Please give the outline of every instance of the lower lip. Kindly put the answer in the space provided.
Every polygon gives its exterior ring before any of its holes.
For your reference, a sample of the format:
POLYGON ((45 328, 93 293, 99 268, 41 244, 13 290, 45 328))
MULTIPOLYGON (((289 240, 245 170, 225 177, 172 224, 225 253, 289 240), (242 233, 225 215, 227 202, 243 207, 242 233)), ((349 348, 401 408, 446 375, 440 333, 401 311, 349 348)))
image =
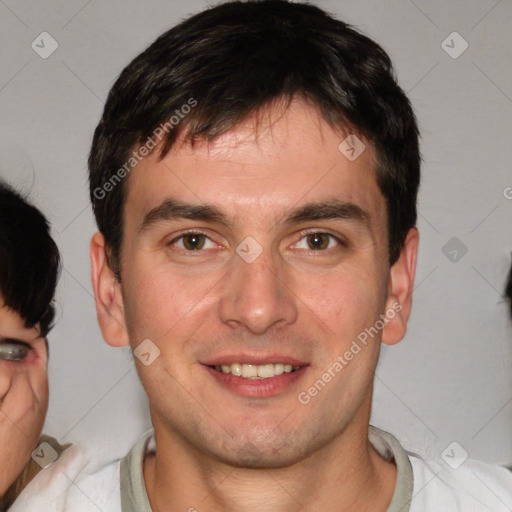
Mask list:
POLYGON ((302 367, 298 370, 293 372, 284 373, 280 375, 264 379, 250 379, 236 376, 230 373, 220 372, 208 366, 204 365, 207 371, 222 385, 239 395, 249 397, 267 397, 276 395, 284 391, 292 385, 295 381, 303 376, 306 370, 306 366, 302 367))

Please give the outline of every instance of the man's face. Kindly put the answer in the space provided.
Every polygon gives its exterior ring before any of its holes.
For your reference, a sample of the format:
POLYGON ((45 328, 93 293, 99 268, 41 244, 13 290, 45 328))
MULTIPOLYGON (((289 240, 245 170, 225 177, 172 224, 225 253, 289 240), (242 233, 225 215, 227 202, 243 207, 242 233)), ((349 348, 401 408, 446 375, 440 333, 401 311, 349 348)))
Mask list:
POLYGON ((368 424, 373 374, 377 362, 381 332, 338 371, 332 369, 334 362, 348 351, 359 334, 375 324, 385 310, 389 278, 386 206, 375 179, 375 155, 368 141, 364 152, 352 162, 337 148, 346 135, 334 131, 317 113, 301 102, 294 102, 289 110, 271 115, 272 126, 261 127, 256 140, 252 120, 219 137, 213 144, 178 145, 160 162, 152 155, 130 174, 125 210, 122 255, 122 289, 124 316, 133 349, 148 338, 161 353, 150 365, 136 364, 149 399, 155 430, 166 430, 204 453, 233 464, 276 466, 297 461, 325 445, 350 426, 368 424), (298 399, 331 367, 331 380, 305 404, 298 399), (240 368, 247 376, 257 371, 264 375, 300 367, 268 379, 251 379, 236 375, 240 368), (185 219, 177 203, 204 208, 185 219), (321 218, 329 210, 332 218, 321 218))
POLYGON ((26 328, 22 318, 16 313, 4 305, 0 296, 0 350, 3 355, 0 359, 0 436, 2 443, 0 450, 0 495, 4 493, 20 473, 29 460, 31 452, 35 449, 43 426, 48 404, 47 355, 47 349, 45 339, 41 337, 38 327, 26 328))

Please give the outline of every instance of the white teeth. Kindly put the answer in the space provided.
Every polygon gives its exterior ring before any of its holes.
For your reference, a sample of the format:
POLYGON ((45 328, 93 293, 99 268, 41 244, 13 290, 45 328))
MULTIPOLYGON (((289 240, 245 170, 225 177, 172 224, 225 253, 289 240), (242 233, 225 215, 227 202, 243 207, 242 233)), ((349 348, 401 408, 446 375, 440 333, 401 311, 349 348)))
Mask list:
POLYGON ((258 375, 258 367, 254 365, 247 364, 243 364, 242 367, 242 377, 246 378, 250 378, 257 377, 258 375))
POLYGON ((231 373, 236 376, 251 379, 264 379, 269 378, 294 371, 299 369, 301 367, 293 367, 289 364, 282 364, 282 363, 258 365, 238 363, 234 363, 230 365, 223 365, 214 367, 216 370, 227 374, 231 373))
POLYGON ((272 364, 269 364, 265 365, 259 365, 257 368, 257 373, 258 377, 265 378, 269 378, 275 376, 274 365, 272 364))
POLYGON ((275 375, 281 375, 283 372, 284 374, 284 368, 285 368, 284 364, 276 364, 275 363, 274 368, 275 375))

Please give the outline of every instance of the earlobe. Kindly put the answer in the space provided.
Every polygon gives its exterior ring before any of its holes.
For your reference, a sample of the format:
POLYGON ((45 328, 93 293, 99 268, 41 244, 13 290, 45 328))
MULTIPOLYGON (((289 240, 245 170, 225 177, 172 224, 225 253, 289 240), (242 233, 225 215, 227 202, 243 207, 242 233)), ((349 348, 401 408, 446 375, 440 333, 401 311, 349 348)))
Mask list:
POLYGON ((390 270, 388 296, 386 304, 386 315, 387 319, 382 338, 382 343, 390 345, 398 343, 405 335, 412 306, 412 295, 414 284, 419 238, 418 230, 414 227, 408 233, 403 247, 398 260, 393 265, 390 270))
POLYGON ((108 264, 106 251, 107 247, 103 235, 98 232, 92 237, 90 246, 91 272, 92 283, 95 297, 97 315, 100 327, 105 341, 110 345, 116 347, 124 346, 130 344, 125 322, 122 297, 120 285, 114 273, 108 264))

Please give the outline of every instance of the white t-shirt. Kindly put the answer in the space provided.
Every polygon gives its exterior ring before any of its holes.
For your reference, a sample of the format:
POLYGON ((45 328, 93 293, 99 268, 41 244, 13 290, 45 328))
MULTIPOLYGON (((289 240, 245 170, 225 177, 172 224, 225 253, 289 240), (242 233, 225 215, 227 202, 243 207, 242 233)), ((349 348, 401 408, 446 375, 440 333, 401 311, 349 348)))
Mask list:
MULTIPOLYGON (((22 493, 9 512, 116 512, 151 512, 143 475, 143 463, 144 455, 155 451, 154 431, 150 430, 142 437, 125 457, 102 466, 91 452, 75 446, 67 449, 56 462, 38 474, 22 493)), ((415 455, 407 453, 392 435, 370 426, 369 438, 376 450, 385 458, 394 462, 397 467, 397 480, 393 497, 387 512, 510 512, 512 508, 512 473, 506 469, 468 459, 455 470, 442 460, 428 462, 415 455)))

